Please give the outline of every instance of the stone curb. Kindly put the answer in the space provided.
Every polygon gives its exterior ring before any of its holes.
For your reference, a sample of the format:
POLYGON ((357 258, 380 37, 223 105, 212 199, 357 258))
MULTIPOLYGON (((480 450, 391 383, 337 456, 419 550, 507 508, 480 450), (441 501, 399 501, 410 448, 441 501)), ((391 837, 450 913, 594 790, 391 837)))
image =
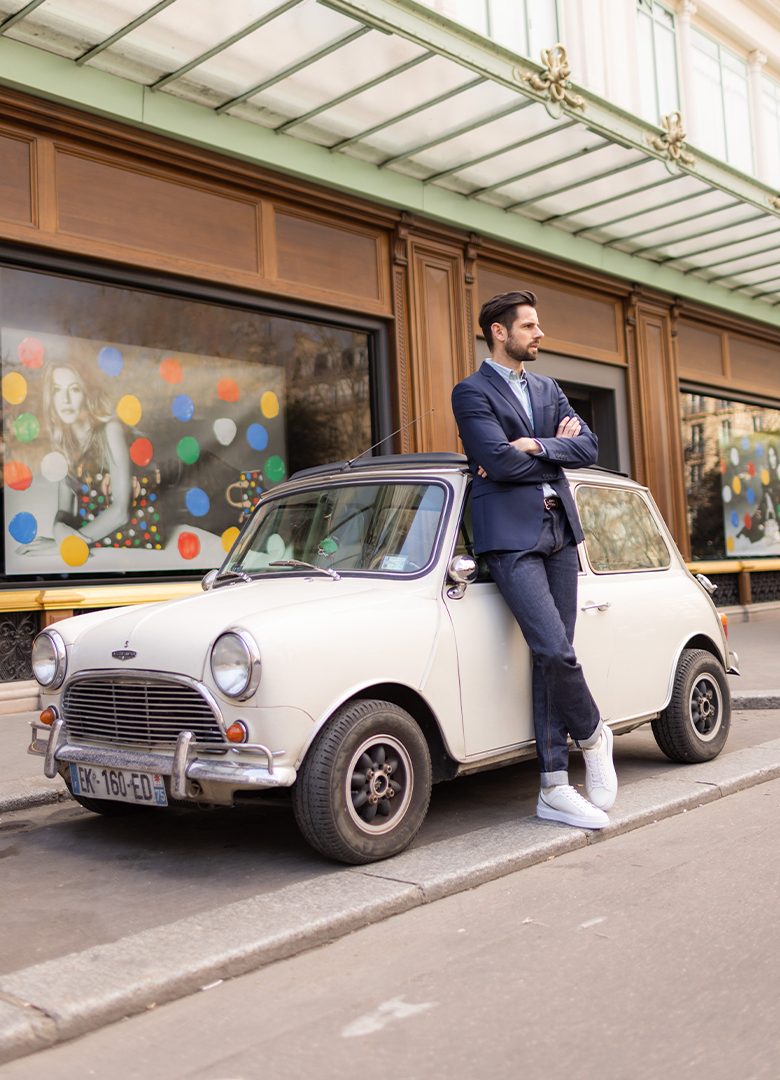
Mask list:
POLYGON ((780 708, 780 689, 772 690, 732 692, 732 709, 736 711, 746 711, 776 709, 780 708))
POLYGON ((0 1064, 37 1051, 194 992, 220 980, 241 975, 321 945, 379 921, 587 845, 600 842, 780 776, 780 738, 697 766, 680 766, 670 772, 631 784, 622 791, 609 828, 596 833, 526 818, 410 850, 390 860, 366 867, 336 869, 321 877, 154 928, 118 940, 0 976, 0 1064))

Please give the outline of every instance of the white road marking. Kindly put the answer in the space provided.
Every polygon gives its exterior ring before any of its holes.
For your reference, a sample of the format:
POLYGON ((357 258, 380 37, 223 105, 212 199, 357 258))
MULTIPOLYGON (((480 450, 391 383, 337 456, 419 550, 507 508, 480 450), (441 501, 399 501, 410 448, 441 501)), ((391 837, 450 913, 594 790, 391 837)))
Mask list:
POLYGON ((359 1017, 342 1029, 341 1036, 347 1038, 364 1036, 378 1032, 392 1022, 409 1018, 436 1006, 437 1003, 425 1003, 413 1004, 405 1002, 402 998, 395 998, 382 1003, 372 1012, 359 1017))

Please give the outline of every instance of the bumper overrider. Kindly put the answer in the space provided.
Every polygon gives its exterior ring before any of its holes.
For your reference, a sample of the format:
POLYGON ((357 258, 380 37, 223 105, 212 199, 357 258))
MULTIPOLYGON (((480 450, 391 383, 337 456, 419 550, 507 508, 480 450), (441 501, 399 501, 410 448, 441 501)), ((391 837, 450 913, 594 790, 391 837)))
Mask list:
POLYGON ((171 798, 178 801, 207 802, 229 806, 235 793, 290 787, 296 779, 296 770, 290 766, 278 766, 273 759, 284 755, 285 751, 274 751, 260 743, 223 744, 217 747, 212 743, 199 743, 192 731, 183 730, 178 734, 173 752, 137 750, 116 746, 99 747, 69 741, 67 725, 61 716, 57 716, 49 727, 38 721, 31 721, 32 735, 28 753, 44 757, 44 773, 47 777, 66 776, 70 765, 83 765, 158 775, 164 777, 171 798), (262 763, 241 759, 246 753, 266 759, 262 763))

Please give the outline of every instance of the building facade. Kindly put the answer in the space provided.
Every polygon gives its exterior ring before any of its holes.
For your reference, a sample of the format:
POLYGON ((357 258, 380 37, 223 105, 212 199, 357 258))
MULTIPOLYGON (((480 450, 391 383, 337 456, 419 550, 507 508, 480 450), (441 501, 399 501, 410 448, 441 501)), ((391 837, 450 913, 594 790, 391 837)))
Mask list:
POLYGON ((486 353, 475 319, 482 300, 518 286, 536 290, 546 339, 539 369, 556 377, 600 437, 601 462, 648 483, 687 559, 716 578, 721 604, 780 599, 780 266, 780 4, 636 0, 429 0, 230 0, 219 8, 202 0, 0 1, 0 345, 3 397, 3 562, 0 583, 1 681, 25 682, 33 633, 63 614, 190 593, 206 570, 218 564, 260 492, 299 468, 370 450, 459 450, 448 394, 486 353))

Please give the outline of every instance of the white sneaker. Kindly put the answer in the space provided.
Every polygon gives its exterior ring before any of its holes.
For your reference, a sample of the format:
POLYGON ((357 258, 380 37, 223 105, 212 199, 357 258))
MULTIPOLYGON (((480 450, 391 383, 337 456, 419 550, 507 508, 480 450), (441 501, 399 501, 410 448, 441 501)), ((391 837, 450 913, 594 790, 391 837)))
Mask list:
POLYGON ((600 740, 594 747, 582 750, 586 773, 585 788, 588 798, 592 804, 606 812, 614 805, 618 788, 617 777, 612 758, 614 736, 608 725, 603 724, 600 740))
POLYGON ((539 795, 536 813, 539 818, 563 823, 582 828, 599 829, 606 827, 610 823, 606 813, 589 802, 570 785, 558 785, 548 789, 542 789, 539 795))

